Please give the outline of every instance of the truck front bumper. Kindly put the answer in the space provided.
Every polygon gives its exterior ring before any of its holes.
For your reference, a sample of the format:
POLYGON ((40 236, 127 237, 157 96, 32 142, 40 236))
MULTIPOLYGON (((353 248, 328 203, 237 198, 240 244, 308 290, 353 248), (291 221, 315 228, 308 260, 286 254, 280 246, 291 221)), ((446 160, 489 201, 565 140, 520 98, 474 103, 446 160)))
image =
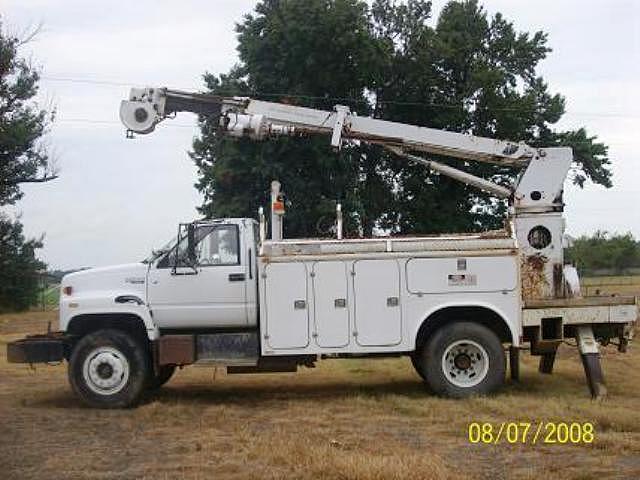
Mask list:
POLYGON ((7 343, 7 361, 10 363, 42 363, 59 362, 68 357, 71 345, 70 338, 62 332, 54 332, 44 335, 36 335, 28 336, 22 339, 7 343))

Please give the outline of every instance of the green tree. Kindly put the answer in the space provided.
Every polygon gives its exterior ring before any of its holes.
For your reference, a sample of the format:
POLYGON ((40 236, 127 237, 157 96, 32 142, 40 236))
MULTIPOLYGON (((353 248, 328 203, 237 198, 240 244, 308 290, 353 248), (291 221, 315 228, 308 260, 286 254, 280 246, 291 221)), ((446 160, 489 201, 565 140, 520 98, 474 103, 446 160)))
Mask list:
MULTIPOLYGON (((570 145, 574 147, 576 172, 574 176, 576 183, 582 186, 587 178, 607 186, 611 185, 605 146, 588 137, 583 129, 577 132, 555 132, 550 128, 564 113, 564 97, 549 93, 547 85, 536 73, 536 66, 550 51, 546 45, 547 37, 543 32, 517 33, 511 23, 498 13, 491 19, 476 1, 449 2, 442 11, 433 29, 426 25, 430 15, 430 2, 412 1, 400 6, 386 0, 373 1, 372 11, 378 37, 390 52, 376 89, 376 111, 380 117, 397 121, 496 138, 522 140, 536 146, 570 145)), ((400 180, 394 217, 398 219, 397 229, 402 232, 462 230, 472 230, 500 227, 504 217, 505 204, 454 180, 427 172, 421 167, 403 164, 396 175, 400 180)), ((514 180, 515 172, 507 168, 489 165, 469 164, 466 169, 472 173, 507 185, 514 180)), ((437 158, 444 162, 460 165, 459 161, 437 158)))
MULTIPOLYGON (((22 40, 14 36, 4 34, 0 22, 0 206, 15 204, 23 195, 21 184, 46 182, 57 177, 53 164, 41 140, 53 118, 54 114, 38 107, 32 100, 37 93, 39 76, 38 72, 26 59, 19 57, 19 48, 33 37, 35 33, 22 40)), ((35 258, 35 250, 42 247, 42 239, 27 240, 23 234, 23 227, 18 218, 13 220, 6 214, 0 213, 0 309, 25 309, 35 300, 38 286, 37 272, 45 266, 35 258)))
MULTIPOLYGON (((204 75, 207 88, 213 93, 229 95, 244 94, 258 98, 329 109, 341 98, 352 108, 366 104, 364 94, 368 79, 362 63, 371 63, 376 53, 370 36, 366 2, 353 0, 334 2, 289 2, 267 1, 258 4, 255 14, 246 16, 243 23, 237 26, 241 64, 226 75, 204 75)), ((332 152, 326 139, 284 139, 256 144, 248 141, 239 142, 217 137, 215 126, 203 120, 201 138, 195 141, 192 155, 200 172, 198 187, 206 197, 201 212, 211 216, 240 215, 253 217, 259 205, 266 205, 271 180, 277 179, 282 182, 289 204, 285 229, 286 235, 314 235, 324 233, 334 216, 336 200, 342 201, 346 213, 345 226, 348 232, 356 232, 361 223, 358 217, 362 188, 374 190, 376 185, 359 175, 359 159, 363 150, 355 147, 345 148, 337 155, 332 152)))
MULTIPOLYGON (((204 75, 208 91, 219 94, 237 94, 330 110, 336 104, 346 104, 361 115, 491 137, 526 141, 535 146, 573 145, 575 165, 574 180, 580 187, 588 180, 610 187, 611 177, 606 147, 582 129, 572 132, 558 132, 551 128, 564 114, 565 102, 561 95, 549 93, 547 84, 535 73, 539 63, 550 52, 544 32, 520 33, 500 13, 490 18, 476 0, 448 3, 432 27, 430 1, 409 0, 405 3, 377 0, 370 5, 358 0, 264 0, 237 26, 240 62, 228 75, 204 75)), ((197 186, 206 196, 201 211, 207 215, 254 215, 255 209, 266 202, 270 180, 280 179, 291 202, 286 224, 288 235, 315 235, 325 233, 323 226, 332 217, 336 199, 344 203, 348 233, 369 235, 377 227, 398 233, 479 230, 498 227, 504 220, 505 204, 469 187, 400 160, 376 146, 352 145, 336 154, 329 149, 327 139, 287 139, 257 144, 218 137, 214 126, 202 119, 202 135, 194 143, 192 155, 201 175, 197 186)), ((514 180, 516 172, 505 167, 472 164, 463 166, 472 173, 506 184, 514 180)), ((460 166, 459 159, 436 158, 460 166)))
POLYGON ((600 269, 609 270, 620 273, 626 269, 640 267, 640 242, 636 241, 631 233, 623 234, 610 234, 604 231, 597 231, 593 236, 583 236, 574 240, 572 244, 567 250, 567 258, 582 271, 591 271, 600 269))
POLYGON ((35 250, 42 247, 42 239, 26 239, 23 233, 23 225, 17 220, 12 220, 4 215, 0 215, 0 312, 16 310, 23 310, 36 303, 38 291, 41 285, 40 272, 46 265, 35 257, 35 250))

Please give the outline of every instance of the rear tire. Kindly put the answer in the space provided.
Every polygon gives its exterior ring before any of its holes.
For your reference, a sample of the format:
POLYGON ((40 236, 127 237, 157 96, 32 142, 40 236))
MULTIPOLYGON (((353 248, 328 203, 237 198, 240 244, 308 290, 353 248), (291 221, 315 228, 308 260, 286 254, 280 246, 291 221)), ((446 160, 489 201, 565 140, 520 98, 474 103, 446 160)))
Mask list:
POLYGON ((412 364, 414 368, 418 374, 422 379, 422 380, 426 380, 421 358, 421 352, 420 350, 416 350, 409 355, 412 364))
POLYGON ((156 390, 162 387, 165 383, 169 381, 176 369, 176 365, 165 365, 158 367, 157 375, 151 372, 147 387, 150 390, 156 390))
POLYGON ((101 408, 122 408, 134 405, 138 402, 144 390, 149 373, 149 364, 147 351, 131 336, 125 332, 113 329, 103 329, 87 335, 79 340, 72 352, 69 362, 68 374, 70 383, 73 390, 83 402, 92 407, 101 408))
POLYGON ((463 398, 475 395, 484 395, 495 391, 504 384, 506 365, 502 343, 495 333, 485 326, 471 322, 457 322, 443 326, 430 336, 420 353, 419 361, 427 385, 435 394, 456 398, 463 398))

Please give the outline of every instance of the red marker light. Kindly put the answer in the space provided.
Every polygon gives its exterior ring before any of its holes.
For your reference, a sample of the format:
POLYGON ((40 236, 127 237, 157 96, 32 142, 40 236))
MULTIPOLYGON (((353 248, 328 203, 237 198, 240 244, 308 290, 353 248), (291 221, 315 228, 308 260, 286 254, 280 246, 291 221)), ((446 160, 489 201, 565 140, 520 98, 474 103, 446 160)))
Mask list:
POLYGON ((62 290, 64 294, 70 296, 72 293, 72 287, 70 286, 64 286, 62 290))
POLYGON ((272 209, 274 213, 280 215, 284 215, 285 211, 285 205, 283 201, 281 201, 277 200, 272 203, 272 209))

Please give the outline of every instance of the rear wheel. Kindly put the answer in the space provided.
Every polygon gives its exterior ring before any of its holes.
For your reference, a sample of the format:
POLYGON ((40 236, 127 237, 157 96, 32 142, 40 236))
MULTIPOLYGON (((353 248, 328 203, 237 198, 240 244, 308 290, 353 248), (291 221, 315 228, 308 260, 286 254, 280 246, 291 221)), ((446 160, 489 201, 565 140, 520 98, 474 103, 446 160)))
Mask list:
POLYGON ((149 370, 149 363, 145 349, 133 338, 125 332, 112 329, 103 329, 90 334, 79 340, 72 353, 69 362, 68 377, 73 390, 85 403, 93 407, 104 408, 120 408, 130 406, 138 402, 145 386, 149 370))
POLYGON ((424 374, 422 362, 421 357, 421 352, 420 350, 416 350, 410 354, 411 363, 418 374, 424 381, 425 379, 425 374, 424 374))
POLYGON ((457 322, 444 326, 432 334, 422 349, 418 362, 424 374, 425 383, 437 394, 457 398, 487 394, 496 390, 504 383, 505 369, 505 356, 501 341, 493 331, 482 325, 470 322, 457 322))

